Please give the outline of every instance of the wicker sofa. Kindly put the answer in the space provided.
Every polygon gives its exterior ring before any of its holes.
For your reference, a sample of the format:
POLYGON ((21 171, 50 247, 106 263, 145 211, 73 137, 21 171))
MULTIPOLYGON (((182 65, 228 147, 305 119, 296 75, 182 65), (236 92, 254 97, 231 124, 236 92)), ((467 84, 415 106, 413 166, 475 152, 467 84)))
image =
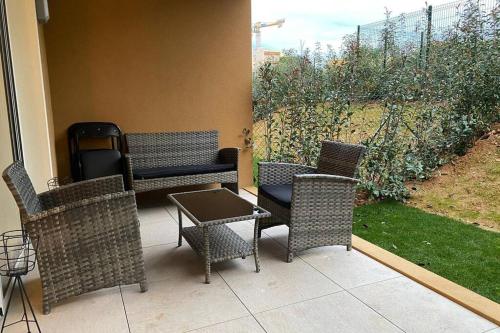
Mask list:
POLYGON ((366 148, 360 145, 355 145, 329 141, 323 141, 317 168, 296 164, 259 162, 259 180, 258 205, 272 213, 271 217, 261 219, 259 226, 259 238, 263 229, 279 225, 287 225, 289 229, 287 262, 291 262, 297 252, 310 248, 329 245, 347 245, 347 250, 351 250, 352 228, 352 218, 356 186, 359 180, 353 178, 366 148))
POLYGON ((238 166, 239 148, 224 148, 219 150, 218 143, 218 131, 200 131, 198 132, 142 133, 129 133, 125 135, 128 152, 125 156, 130 187, 137 192, 141 192, 190 185, 197 185, 218 183, 238 194, 238 166))
POLYGON ((141 291, 147 291, 147 286, 135 196, 132 191, 125 192, 121 175, 93 179, 64 186, 37 195, 22 163, 16 162, 3 171, 3 177, 15 199, 19 209, 24 229, 34 238, 38 239, 38 248, 37 257, 43 295, 43 313, 48 314, 53 305, 69 297, 100 289, 121 285, 140 283, 141 291))

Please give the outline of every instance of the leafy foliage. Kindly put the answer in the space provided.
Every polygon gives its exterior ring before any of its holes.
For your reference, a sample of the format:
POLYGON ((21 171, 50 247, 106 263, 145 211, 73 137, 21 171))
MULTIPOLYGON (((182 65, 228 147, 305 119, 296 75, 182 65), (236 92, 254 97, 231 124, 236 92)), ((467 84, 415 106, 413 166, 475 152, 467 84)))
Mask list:
POLYGON ((491 124, 500 120, 500 66, 499 24, 500 12, 498 5, 491 13, 484 14, 476 1, 470 0, 466 5, 456 25, 446 34, 429 42, 429 50, 396 43, 398 32, 396 27, 388 12, 385 26, 381 33, 382 48, 359 45, 355 35, 345 36, 340 57, 329 48, 325 53, 318 44, 315 50, 287 51, 278 64, 264 63, 254 75, 254 121, 263 121, 265 125, 266 160, 314 164, 319 153, 320 143, 324 139, 351 141, 361 138, 351 135, 358 130, 352 123, 353 114, 370 104, 377 103, 382 110, 378 127, 367 137, 360 140, 367 148, 367 153, 360 169, 361 185, 373 197, 403 200, 409 195, 404 182, 409 179, 425 179, 437 167, 448 161, 452 156, 465 154, 479 136, 489 129, 491 124))

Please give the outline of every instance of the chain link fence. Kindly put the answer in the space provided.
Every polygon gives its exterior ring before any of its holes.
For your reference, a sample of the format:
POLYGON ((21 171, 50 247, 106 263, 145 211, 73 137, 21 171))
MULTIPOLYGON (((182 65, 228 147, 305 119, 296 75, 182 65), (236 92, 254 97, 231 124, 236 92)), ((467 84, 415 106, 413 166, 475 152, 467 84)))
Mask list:
MULTIPOLYGON (((437 6, 430 6, 414 12, 404 13, 390 19, 379 21, 364 25, 358 26, 357 33, 357 40, 360 45, 372 47, 371 48, 383 50, 385 56, 388 46, 388 36, 386 32, 389 27, 394 31, 394 36, 390 36, 395 46, 405 50, 416 49, 420 50, 421 62, 425 61, 426 54, 430 51, 431 42, 443 40, 447 33, 457 25, 464 12, 465 1, 460 0, 437 6)), ((478 0, 479 5, 485 15, 491 12, 499 2, 498 0, 478 0)), ((493 27, 483 27, 487 30, 493 27)))

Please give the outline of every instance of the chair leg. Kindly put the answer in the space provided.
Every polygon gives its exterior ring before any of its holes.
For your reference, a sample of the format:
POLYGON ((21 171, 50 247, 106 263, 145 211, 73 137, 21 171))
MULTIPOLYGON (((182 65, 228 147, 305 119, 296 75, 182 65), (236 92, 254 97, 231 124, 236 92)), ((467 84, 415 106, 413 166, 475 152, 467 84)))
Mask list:
POLYGON ((294 255, 292 251, 288 250, 287 255, 287 262, 290 263, 294 260, 293 259, 294 255))
POLYGON ((46 315, 50 314, 51 310, 51 307, 48 301, 44 300, 43 303, 43 314, 46 315))
POLYGON ((238 183, 222 183, 221 186, 228 189, 233 192, 237 194, 239 194, 239 192, 238 183))
POLYGON ((351 251, 352 249, 352 244, 348 244, 347 247, 346 245, 347 251, 351 251))
POLYGON ((148 289, 148 285, 146 281, 141 282, 139 283, 140 289, 141 292, 143 293, 147 291, 148 289))

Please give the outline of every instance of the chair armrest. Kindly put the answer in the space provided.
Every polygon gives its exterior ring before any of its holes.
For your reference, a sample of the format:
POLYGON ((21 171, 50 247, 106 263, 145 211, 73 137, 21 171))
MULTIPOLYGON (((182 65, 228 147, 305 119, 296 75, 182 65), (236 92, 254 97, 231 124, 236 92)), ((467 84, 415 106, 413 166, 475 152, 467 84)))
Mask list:
POLYGON ((353 208, 357 184, 359 183, 359 180, 353 178, 341 176, 324 174, 303 174, 293 176, 292 201, 292 207, 317 207, 314 209, 322 209, 326 210, 334 207, 353 208))
POLYGON ((230 164, 234 164, 237 170, 238 168, 238 163, 240 148, 224 148, 219 150, 218 154, 218 158, 220 163, 230 164))
POLYGON ((110 194, 83 200, 28 216, 23 219, 24 229, 37 241, 38 249, 37 254, 39 270, 46 281, 60 281, 67 278, 75 273, 75 269, 97 269, 96 276, 109 273, 103 273, 100 269, 108 269, 122 266, 120 255, 125 256, 122 260, 126 261, 133 257, 137 261, 142 262, 142 247, 137 209, 134 191, 110 194))
POLYGON ((360 181, 354 178, 342 176, 325 174, 301 174, 294 176, 294 182, 313 182, 315 181, 325 183, 343 183, 357 185, 360 181))
POLYGON ((258 166, 259 170, 259 185, 273 185, 288 184, 292 184, 294 177, 299 174, 310 174, 316 172, 316 169, 313 167, 303 165, 287 163, 263 162, 259 162, 258 166))
POLYGON ((71 202, 72 203, 64 204, 33 214, 29 215, 23 220, 23 224, 36 223, 42 220, 55 220, 62 221, 65 217, 70 216, 74 219, 82 219, 86 217, 93 219, 102 217, 99 212, 105 215, 110 211, 123 209, 132 202, 135 207, 135 191, 121 191, 123 192, 111 193, 102 195, 71 202))
POLYGON ((125 170, 127 178, 128 185, 127 189, 133 189, 133 165, 132 158, 130 154, 125 154, 124 156, 125 166, 125 170))
POLYGON ((44 209, 48 209, 91 198, 100 196, 106 194, 124 192, 123 179, 121 175, 115 175, 113 176, 108 176, 74 183, 41 193, 38 195, 44 209))

